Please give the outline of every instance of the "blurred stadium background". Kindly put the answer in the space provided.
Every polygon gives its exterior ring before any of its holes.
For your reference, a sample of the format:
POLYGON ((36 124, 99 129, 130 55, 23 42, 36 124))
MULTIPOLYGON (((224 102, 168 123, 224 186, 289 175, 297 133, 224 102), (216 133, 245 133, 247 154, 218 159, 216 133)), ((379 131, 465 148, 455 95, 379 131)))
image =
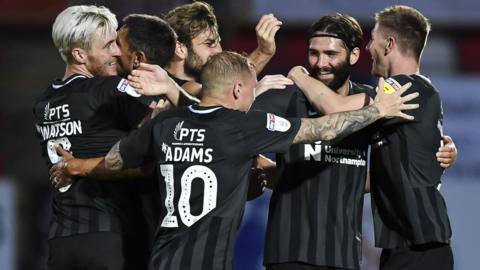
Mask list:
MULTIPOLYGON (((454 167, 445 173, 442 191, 446 199, 454 233, 452 241, 456 270, 469 270, 478 269, 478 251, 480 220, 480 146, 477 141, 480 136, 480 29, 480 1, 470 0, 376 1, 318 0, 258 0, 224 1, 209 1, 214 7, 219 20, 223 49, 250 52, 256 45, 254 28, 261 15, 273 12, 284 24, 277 36, 277 52, 263 74, 281 73, 286 74, 291 66, 306 63, 307 43, 305 36, 308 26, 320 16, 335 12, 345 13, 356 17, 363 26, 366 42, 374 22, 373 13, 391 4, 406 4, 417 8, 432 20, 433 28, 429 42, 423 56, 422 73, 430 77, 440 90, 444 106, 444 131, 453 137, 459 150, 459 157, 454 167)), ((47 259, 46 246, 46 237, 50 207, 50 190, 47 171, 40 156, 40 149, 36 140, 31 107, 35 98, 54 78, 63 76, 64 65, 51 41, 50 32, 54 17, 68 5, 94 3, 107 6, 116 14, 118 19, 130 13, 144 13, 160 15, 175 6, 190 1, 172 0, 103 1, 25 0, 0 0, 0 75, 1 79, 0 106, 0 270, 43 270, 47 259)), ((270 192, 258 199, 248 203, 236 248, 235 266, 237 270, 262 269, 263 238, 270 192)), ((364 221, 365 248, 362 269, 376 269, 378 251, 372 247, 372 229, 368 195, 367 194, 364 221)), ((376 83, 370 76, 370 55, 363 50, 360 63, 354 68, 353 80, 365 83, 376 83)))

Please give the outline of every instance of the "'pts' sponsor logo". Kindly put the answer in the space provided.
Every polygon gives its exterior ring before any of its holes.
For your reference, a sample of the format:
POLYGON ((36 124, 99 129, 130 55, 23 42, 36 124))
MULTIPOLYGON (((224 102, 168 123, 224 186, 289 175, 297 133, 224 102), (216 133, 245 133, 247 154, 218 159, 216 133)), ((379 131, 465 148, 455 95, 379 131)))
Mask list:
POLYGON ((205 129, 183 128, 184 121, 180 121, 177 125, 174 131, 174 138, 178 141, 182 141, 185 139, 191 142, 203 142, 205 138, 205 129))
POLYGON ((44 112, 44 117, 46 121, 56 120, 68 118, 70 115, 69 109, 69 105, 67 104, 50 108, 50 103, 48 102, 45 107, 44 112))

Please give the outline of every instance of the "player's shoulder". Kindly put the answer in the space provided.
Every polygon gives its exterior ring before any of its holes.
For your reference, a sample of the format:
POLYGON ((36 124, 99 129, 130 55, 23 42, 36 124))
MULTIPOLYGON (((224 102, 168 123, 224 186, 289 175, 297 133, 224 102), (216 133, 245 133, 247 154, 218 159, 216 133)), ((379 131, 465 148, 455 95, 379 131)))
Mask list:
POLYGON ((188 107, 183 106, 181 107, 177 107, 170 110, 163 111, 158 114, 155 118, 156 119, 160 119, 160 121, 165 121, 166 119, 179 118, 184 118, 187 116, 188 112, 188 107))
POLYGON ((295 85, 287 85, 285 89, 271 89, 264 92, 257 97, 257 99, 266 99, 270 100, 275 99, 287 99, 293 95, 297 94, 301 90, 295 85))
POLYGON ((122 91, 122 85, 124 88, 127 84, 128 86, 128 81, 119 76, 108 76, 104 77, 93 77, 83 81, 84 85, 88 85, 88 88, 105 88, 109 89, 112 87, 116 87, 118 91, 122 91))
POLYGON ((64 80, 55 80, 52 84, 50 88, 54 90, 58 90, 68 88, 69 92, 86 92, 97 91, 103 89, 113 89, 117 88, 118 91, 120 91, 119 87, 122 80, 128 82, 121 77, 117 76, 111 76, 99 77, 101 76, 93 77, 88 77, 79 74, 75 74, 64 80))
POLYGON ((373 86, 366 84, 359 83, 351 81, 351 94, 367 93, 369 96, 374 97, 376 93, 375 94, 375 89, 373 86))
POLYGON ((36 99, 36 103, 40 102, 44 100, 48 100, 52 98, 57 97, 57 98, 72 92, 73 91, 77 91, 82 88, 82 83, 89 78, 85 76, 80 74, 74 74, 64 79, 56 78, 52 82, 42 93, 38 95, 36 99), (69 90, 67 91, 64 90, 69 90))
POLYGON ((303 97, 303 94, 299 88, 295 85, 291 85, 283 89, 272 89, 265 92, 258 96, 253 103, 252 108, 255 109, 272 112, 280 114, 284 114, 287 109, 292 102, 294 103, 299 99, 297 98, 303 97))
POLYGON ((393 86, 399 86, 403 85, 407 83, 411 83, 412 84, 410 88, 415 91, 421 92, 422 95, 429 94, 434 94, 438 93, 437 89, 433 85, 430 79, 422 75, 413 74, 409 75, 402 74, 386 78, 385 82, 393 86))

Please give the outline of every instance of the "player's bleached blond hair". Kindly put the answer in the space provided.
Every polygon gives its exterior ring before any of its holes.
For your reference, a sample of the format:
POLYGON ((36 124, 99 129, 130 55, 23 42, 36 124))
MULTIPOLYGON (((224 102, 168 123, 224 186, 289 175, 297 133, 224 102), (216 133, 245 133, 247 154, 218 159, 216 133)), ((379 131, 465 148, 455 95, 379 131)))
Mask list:
POLYGON ((252 75, 252 70, 256 70, 248 58, 235 52, 227 51, 223 51, 210 57, 201 72, 200 79, 202 86, 203 95, 217 96, 221 96, 225 94, 223 90, 226 89, 225 86, 229 86, 236 78, 241 79, 245 79, 252 75))
POLYGON ((72 56, 71 52, 74 47, 79 47, 86 50, 90 49, 92 40, 94 35, 99 28, 102 29, 101 34, 105 36, 114 32, 116 32, 118 25, 115 15, 107 8, 103 6, 85 5, 78 5, 69 7, 62 11, 56 18, 52 28, 52 39, 62 58, 67 63, 72 63, 72 56))

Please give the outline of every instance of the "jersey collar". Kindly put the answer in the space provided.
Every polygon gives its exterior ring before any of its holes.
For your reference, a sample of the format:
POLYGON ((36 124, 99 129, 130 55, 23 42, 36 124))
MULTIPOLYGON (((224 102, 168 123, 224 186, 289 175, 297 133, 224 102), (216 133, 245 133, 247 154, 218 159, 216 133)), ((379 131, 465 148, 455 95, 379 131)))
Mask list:
POLYGON ((87 78, 86 76, 78 74, 73 74, 73 75, 62 81, 60 80, 55 80, 52 84, 52 88, 54 89, 58 89, 62 87, 67 85, 76 79, 81 78, 87 78))
POLYGON ((197 105, 191 105, 187 107, 191 112, 199 114, 208 114, 218 110, 222 108, 224 107, 218 105, 216 106, 211 106, 205 107, 197 105))

